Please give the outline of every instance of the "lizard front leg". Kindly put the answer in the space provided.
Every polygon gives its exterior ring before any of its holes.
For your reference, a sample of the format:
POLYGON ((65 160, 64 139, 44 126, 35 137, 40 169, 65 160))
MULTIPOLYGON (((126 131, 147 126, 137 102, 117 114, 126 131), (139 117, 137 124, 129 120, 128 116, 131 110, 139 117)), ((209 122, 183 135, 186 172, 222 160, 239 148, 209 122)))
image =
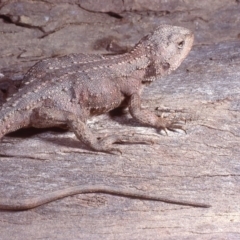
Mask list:
POLYGON ((176 129, 181 129, 185 131, 181 125, 178 124, 180 123, 176 121, 172 121, 168 119, 157 116, 156 114, 146 109, 141 109, 141 102, 140 95, 136 93, 135 93, 131 95, 129 102, 129 109, 130 113, 134 119, 143 124, 149 126, 162 130, 164 130, 167 134, 166 129, 173 131, 176 129))

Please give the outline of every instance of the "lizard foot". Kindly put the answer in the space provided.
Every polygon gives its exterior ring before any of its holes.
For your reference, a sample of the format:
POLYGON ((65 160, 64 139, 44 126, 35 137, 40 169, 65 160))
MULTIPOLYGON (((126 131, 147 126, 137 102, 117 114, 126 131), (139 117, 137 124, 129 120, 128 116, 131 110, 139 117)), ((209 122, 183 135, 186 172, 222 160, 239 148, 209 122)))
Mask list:
POLYGON ((179 121, 176 119, 171 120, 161 117, 159 117, 158 120, 157 125, 157 129, 162 130, 167 134, 165 135, 168 135, 167 130, 171 131, 176 132, 177 129, 179 129, 185 132, 186 134, 186 131, 182 125, 181 126, 182 122, 183 121, 179 121))
POLYGON ((155 142, 155 141, 151 139, 146 139, 146 137, 140 136, 135 136, 134 134, 130 135, 129 134, 123 136, 111 135, 104 137, 93 144, 92 147, 95 151, 100 151, 109 153, 114 154, 118 153, 122 154, 122 152, 119 148, 113 147, 115 143, 135 143, 154 144, 155 142))
POLYGON ((91 146, 93 150, 98 151, 104 152, 116 155, 122 155, 122 151, 119 148, 115 147, 114 148, 114 143, 119 142, 119 137, 118 137, 114 135, 109 135, 111 136, 108 136, 98 139, 97 142, 92 143, 91 146))

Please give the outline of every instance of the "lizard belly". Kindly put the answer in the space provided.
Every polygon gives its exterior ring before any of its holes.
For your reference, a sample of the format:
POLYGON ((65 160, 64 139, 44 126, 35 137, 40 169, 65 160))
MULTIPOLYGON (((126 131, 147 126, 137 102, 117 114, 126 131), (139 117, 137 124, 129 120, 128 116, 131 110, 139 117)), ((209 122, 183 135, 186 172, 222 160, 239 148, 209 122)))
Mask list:
POLYGON ((91 98, 91 101, 89 101, 89 108, 91 113, 94 114, 99 114, 108 112, 120 106, 124 100, 126 98, 120 93, 116 94, 115 92, 115 95, 105 95, 103 94, 99 96, 96 98, 91 98))
POLYGON ((91 114, 99 114, 108 112, 113 109, 119 107, 125 98, 125 97, 117 83, 112 80, 110 79, 112 78, 107 79, 99 78, 94 81, 89 81, 87 82, 88 86, 81 91, 80 96, 81 101, 79 102, 84 102, 85 107, 90 110, 91 114))

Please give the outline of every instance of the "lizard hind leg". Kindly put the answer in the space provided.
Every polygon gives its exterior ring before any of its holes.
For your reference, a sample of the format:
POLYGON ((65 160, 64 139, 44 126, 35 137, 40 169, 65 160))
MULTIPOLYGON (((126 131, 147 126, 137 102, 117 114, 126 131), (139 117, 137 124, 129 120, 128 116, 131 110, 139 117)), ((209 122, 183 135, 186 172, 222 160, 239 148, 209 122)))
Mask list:
POLYGON ((44 107, 40 107, 40 108, 34 108, 30 118, 30 124, 32 127, 39 128, 55 127, 59 127, 66 128, 67 125, 66 124, 67 120, 65 115, 64 112, 53 108, 44 107))
POLYGON ((93 134, 87 126, 87 125, 80 120, 74 115, 70 116, 69 117, 68 122, 68 126, 70 127, 77 137, 80 140, 93 149, 93 150, 98 151, 105 152, 113 154, 119 153, 122 154, 122 151, 118 148, 114 146, 114 143, 137 143, 152 144, 155 142, 154 141, 150 139, 146 139, 145 137, 136 136, 129 134, 126 136, 115 134, 108 135, 102 138, 98 139, 98 137, 93 134))
POLYGON ((30 121, 30 125, 37 128, 55 127, 59 127, 66 126, 72 130, 75 134, 78 139, 93 150, 98 151, 106 152, 110 153, 121 152, 118 148, 113 147, 113 143, 120 141, 119 137, 115 136, 116 135, 107 136, 99 140, 97 135, 93 134, 84 121, 82 121, 80 117, 70 112, 53 108, 45 107, 40 107, 42 108, 37 108, 33 110, 30 121))
POLYGON ((94 135, 84 122, 83 122, 74 115, 69 115, 68 118, 68 125, 75 134, 77 138, 81 141, 86 145, 92 148, 93 150, 98 151, 112 153, 118 152, 121 153, 120 149, 113 147, 113 143, 117 142, 119 140, 117 136, 116 135, 112 135, 104 137, 105 138, 98 139, 98 137, 94 135))

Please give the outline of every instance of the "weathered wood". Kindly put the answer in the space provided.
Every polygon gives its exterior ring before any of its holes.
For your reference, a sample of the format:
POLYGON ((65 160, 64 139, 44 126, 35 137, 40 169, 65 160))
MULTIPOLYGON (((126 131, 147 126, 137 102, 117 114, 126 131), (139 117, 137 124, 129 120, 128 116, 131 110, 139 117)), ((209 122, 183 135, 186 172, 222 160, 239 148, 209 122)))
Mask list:
MULTIPOLYGON (((96 118, 89 122, 90 126, 97 131, 100 135, 117 131, 121 134, 140 134, 148 137, 153 135, 157 142, 153 145, 131 144, 123 144, 119 147, 124 151, 121 157, 91 151, 76 140, 73 133, 65 131, 43 131, 27 129, 5 137, 0 145, 0 198, 24 198, 40 195, 63 188, 85 184, 102 184, 140 190, 145 193, 155 193, 181 200, 199 201, 211 204, 212 208, 202 209, 150 201, 146 201, 102 194, 90 194, 78 195, 59 200, 28 211, 18 212, 0 211, 0 239, 153 239, 240 239, 240 167, 239 163, 240 155, 240 45, 235 27, 240 18, 235 15, 236 10, 240 10, 239 5, 233 2, 223 6, 220 0, 215 2, 222 6, 221 11, 214 5, 215 12, 209 18, 209 25, 199 18, 208 12, 205 2, 204 8, 191 12, 185 26, 201 21, 195 31, 198 45, 195 45, 189 56, 175 73, 153 84, 143 94, 143 104, 146 108, 165 110, 165 115, 174 114, 187 120, 186 125, 187 135, 183 132, 171 133, 167 136, 156 133, 153 129, 138 126, 128 115, 111 117, 105 115, 96 118), (233 25, 228 30, 217 33, 217 28, 226 24, 233 25), (217 11, 225 16, 226 21, 218 22, 216 17, 217 11), (216 35, 212 40, 212 28, 216 35)), ((26 68, 32 64, 16 58, 11 62, 7 62, 1 70, 6 75, 14 78, 21 73, 21 68, 26 68), (18 61, 21 67, 13 68, 18 61)), ((168 18, 173 24, 182 19, 175 11, 167 16, 152 16, 159 21, 168 18)), ((143 19, 151 23, 151 14, 147 18, 143 13, 143 19)), ((128 13, 130 19, 136 19, 136 15, 128 13)), ((7 51, 15 53, 15 45, 7 51)), ((111 24, 118 27, 123 23, 116 22, 111 24)), ((17 26, 25 31, 31 31, 23 27, 17 26)), ((24 43, 24 37, 20 40, 24 43)))

